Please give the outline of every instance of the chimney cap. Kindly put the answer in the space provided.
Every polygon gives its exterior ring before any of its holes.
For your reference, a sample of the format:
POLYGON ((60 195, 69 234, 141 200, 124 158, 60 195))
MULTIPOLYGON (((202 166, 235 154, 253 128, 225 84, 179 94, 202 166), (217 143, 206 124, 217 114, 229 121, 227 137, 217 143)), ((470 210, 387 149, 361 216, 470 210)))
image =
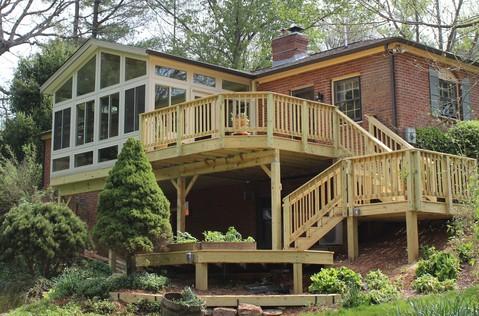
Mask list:
POLYGON ((302 33, 300 32, 304 31, 304 28, 298 25, 291 25, 287 30, 291 32, 297 32, 302 33))

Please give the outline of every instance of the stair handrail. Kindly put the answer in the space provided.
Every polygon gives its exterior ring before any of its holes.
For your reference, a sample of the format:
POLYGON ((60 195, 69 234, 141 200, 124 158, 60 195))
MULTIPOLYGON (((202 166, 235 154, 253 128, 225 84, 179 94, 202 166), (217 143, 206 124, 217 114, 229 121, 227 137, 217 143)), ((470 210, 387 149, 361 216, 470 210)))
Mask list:
POLYGON ((369 133, 373 135, 373 136, 392 150, 409 149, 413 149, 414 147, 393 131, 385 125, 375 117, 371 115, 365 115, 368 122, 369 133), (383 133, 385 137, 389 138, 389 142, 395 145, 392 149, 390 145, 389 147, 386 142, 380 137, 375 133, 375 129, 383 133))

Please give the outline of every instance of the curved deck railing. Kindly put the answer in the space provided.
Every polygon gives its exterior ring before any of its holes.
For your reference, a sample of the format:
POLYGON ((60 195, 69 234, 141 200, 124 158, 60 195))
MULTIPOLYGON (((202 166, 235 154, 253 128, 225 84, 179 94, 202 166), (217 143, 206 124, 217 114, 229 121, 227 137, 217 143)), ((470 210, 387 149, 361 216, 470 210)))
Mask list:
POLYGON ((307 144, 333 146, 347 150, 352 155, 361 155, 378 152, 386 152, 390 150, 355 122, 331 105, 270 92, 247 92, 243 93, 224 93, 186 102, 173 106, 141 114, 141 129, 140 136, 146 151, 152 151, 171 146, 178 146, 207 138, 218 138, 230 135, 266 135, 270 139, 277 137, 285 138, 307 144))

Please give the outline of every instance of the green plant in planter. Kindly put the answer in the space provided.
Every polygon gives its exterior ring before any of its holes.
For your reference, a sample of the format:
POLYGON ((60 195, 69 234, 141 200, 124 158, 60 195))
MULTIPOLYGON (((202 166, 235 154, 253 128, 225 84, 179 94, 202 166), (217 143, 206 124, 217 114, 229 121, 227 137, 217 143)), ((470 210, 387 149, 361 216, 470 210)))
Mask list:
POLYGON ((223 242, 225 241, 225 237, 221 232, 217 231, 205 231, 204 233, 203 231, 204 241, 209 242, 223 242))
POLYGON ((195 243, 199 240, 187 232, 184 232, 178 231, 177 234, 174 239, 175 243, 179 244, 188 243, 195 243))
POLYGON ((249 236, 245 239, 243 239, 242 235, 237 231, 235 227, 231 226, 224 235, 222 232, 216 231, 207 231, 203 232, 204 240, 204 241, 209 242, 255 242, 254 238, 250 236, 249 236))
POLYGON ((178 303, 184 306, 189 307, 201 307, 205 305, 204 301, 199 298, 191 289, 190 287, 185 287, 181 293, 181 299, 176 301, 178 303))

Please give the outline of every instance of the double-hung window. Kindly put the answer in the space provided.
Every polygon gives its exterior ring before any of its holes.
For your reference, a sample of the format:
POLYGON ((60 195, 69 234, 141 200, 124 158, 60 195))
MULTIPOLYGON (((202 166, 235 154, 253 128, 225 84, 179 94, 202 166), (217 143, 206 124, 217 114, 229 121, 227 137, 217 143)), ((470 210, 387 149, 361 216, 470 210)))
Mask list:
POLYGON ((362 121, 362 109, 360 87, 360 77, 355 77, 342 80, 334 81, 333 87, 334 99, 334 105, 338 107, 342 112, 355 121, 362 121))
POLYGON ((113 137, 118 136, 119 118, 119 93, 115 93, 100 98, 100 126, 99 139, 101 140, 113 137))

